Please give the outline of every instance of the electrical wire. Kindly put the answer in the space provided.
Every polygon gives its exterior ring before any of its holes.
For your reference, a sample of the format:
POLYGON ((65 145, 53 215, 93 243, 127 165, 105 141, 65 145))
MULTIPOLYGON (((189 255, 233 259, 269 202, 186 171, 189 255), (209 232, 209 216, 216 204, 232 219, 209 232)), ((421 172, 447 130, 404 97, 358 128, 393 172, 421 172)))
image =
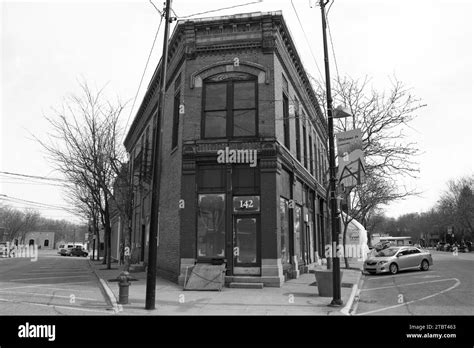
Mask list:
POLYGON ((69 211, 69 209, 64 207, 54 205, 45 203, 32 201, 26 200, 20 198, 9 196, 4 194, 0 194, 0 197, 9 201, 13 201, 13 203, 16 203, 15 201, 19 201, 18 203, 22 203, 23 202, 27 203, 31 205, 36 205, 40 207, 57 209, 69 211))
MULTIPOLYGON (((145 65, 140 81, 131 109, 124 130, 126 131, 130 120, 131 114, 132 116, 134 106, 140 90, 146 71, 148 65, 155 45, 158 36, 163 20, 163 15, 161 15, 159 25, 155 34, 155 36, 145 65)), ((123 136, 124 138, 126 134, 125 131, 123 136)))
POLYGON ((66 180, 57 178, 53 178, 42 176, 36 176, 24 174, 8 172, 4 171, 0 171, 1 174, 5 174, 7 175, 23 177, 28 178, 38 179, 54 181, 60 181, 67 182, 66 180))
POLYGON ((221 8, 213 10, 206 11, 204 12, 196 13, 181 17, 178 18, 180 19, 186 19, 194 16, 201 15, 209 13, 216 12, 224 10, 231 9, 248 5, 262 2, 264 0, 258 0, 256 1, 255 1, 243 4, 231 6, 229 7, 221 8))
POLYGON ((162 11, 159 10, 151 0, 149 0, 149 1, 160 15, 160 16, 164 16, 163 15, 162 11))
POLYGON ((303 27, 297 11, 294 5, 293 0, 291 0, 291 3, 296 16, 299 23, 301 29, 303 33, 307 44, 310 51, 312 57, 316 65, 318 71, 323 81, 324 79, 314 54, 305 31, 303 27))
POLYGON ((331 31, 328 16, 329 10, 330 10, 332 5, 334 4, 334 0, 333 0, 330 5, 326 13, 326 22, 328 30, 330 40, 333 56, 336 69, 337 80, 339 81, 339 78, 340 76, 337 61, 334 46, 331 31))

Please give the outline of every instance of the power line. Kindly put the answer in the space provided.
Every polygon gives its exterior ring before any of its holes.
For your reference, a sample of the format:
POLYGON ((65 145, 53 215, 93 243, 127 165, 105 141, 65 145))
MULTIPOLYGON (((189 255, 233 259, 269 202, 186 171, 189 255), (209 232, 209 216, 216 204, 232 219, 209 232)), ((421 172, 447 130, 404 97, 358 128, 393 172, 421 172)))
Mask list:
MULTIPOLYGON (((161 16, 159 25, 155 34, 155 36, 145 65, 140 81, 131 109, 124 130, 127 131, 128 124, 130 120, 131 114, 132 116, 134 106, 140 90, 141 85, 143 81, 145 73, 155 45, 163 20, 163 16, 161 16)), ((127 133, 124 133, 124 137, 125 135, 127 133)))
POLYGON ((324 80, 323 76, 321 72, 318 64, 316 59, 314 55, 310 44, 305 31, 300 20, 298 13, 294 5, 293 0, 291 0, 291 3, 296 16, 299 23, 301 29, 303 33, 311 55, 316 65, 318 71, 322 79, 323 80, 324 80))
POLYGON ((19 181, 3 181, 3 178, 0 178, 0 183, 7 184, 12 184, 31 185, 43 185, 52 186, 63 187, 67 187, 63 184, 57 184, 45 182, 42 183, 38 182, 19 181))
POLYGON ((18 176, 23 177, 37 179, 55 181, 60 181, 67 182, 66 180, 57 178, 53 178, 42 176, 36 176, 24 174, 1 171, 0 172, 0 173, 14 176, 18 176))
POLYGON ((39 207, 51 208, 69 211, 69 209, 64 207, 54 205, 45 203, 32 201, 26 200, 20 198, 9 196, 4 194, 0 194, 0 197, 3 197, 3 199, 6 199, 10 201, 20 201, 19 203, 23 202, 31 204, 41 206, 39 207))
POLYGON ((149 1, 160 15, 161 17, 163 14, 155 5, 151 0, 149 0, 149 1))
POLYGON ((229 7, 221 8, 213 10, 206 11, 204 12, 196 13, 189 15, 181 17, 178 18, 182 19, 186 19, 194 16, 201 15, 209 13, 216 12, 224 10, 231 9, 239 7, 246 6, 251 4, 258 3, 262 2, 264 0, 258 0, 256 1, 255 1, 243 4, 231 6, 229 7))
POLYGON ((334 46, 331 31, 328 16, 329 11, 334 3, 334 0, 333 0, 329 7, 327 12, 326 15, 326 21, 328 29, 329 36, 334 60, 336 69, 337 79, 339 82, 339 75, 340 77, 337 61, 334 46))

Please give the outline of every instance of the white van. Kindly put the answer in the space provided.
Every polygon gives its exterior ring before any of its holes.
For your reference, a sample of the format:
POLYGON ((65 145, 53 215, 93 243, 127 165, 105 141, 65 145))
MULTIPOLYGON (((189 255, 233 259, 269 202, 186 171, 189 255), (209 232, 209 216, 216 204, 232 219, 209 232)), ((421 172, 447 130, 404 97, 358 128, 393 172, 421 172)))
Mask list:
POLYGON ((62 249, 63 250, 67 250, 71 249, 75 247, 75 244, 73 243, 69 243, 65 244, 60 244, 58 247, 58 254, 61 254, 62 249))

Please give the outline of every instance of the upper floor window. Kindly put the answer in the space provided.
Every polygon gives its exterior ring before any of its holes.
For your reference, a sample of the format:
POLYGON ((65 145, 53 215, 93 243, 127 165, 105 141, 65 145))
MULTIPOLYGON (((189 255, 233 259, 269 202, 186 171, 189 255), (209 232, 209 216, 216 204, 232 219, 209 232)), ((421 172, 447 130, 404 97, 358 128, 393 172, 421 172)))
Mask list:
POLYGON ((173 118, 172 131, 172 139, 171 148, 172 150, 178 146, 179 119, 180 115, 181 101, 181 73, 179 73, 179 74, 175 81, 174 88, 175 92, 174 93, 173 118))
POLYGON ((203 95, 203 113, 202 138, 248 137, 257 136, 257 81, 256 77, 248 74, 240 73, 225 73, 213 76, 205 80, 203 95))
POLYGON ((282 96, 283 102, 283 122, 284 140, 284 144, 287 149, 290 149, 290 136, 289 107, 289 101, 287 96, 284 92, 282 96))
MULTIPOLYGON (((295 125, 296 135, 296 154, 297 160, 301 162, 301 148, 300 129, 300 125, 299 108, 299 104, 298 100, 295 99, 294 106, 295 125)), ((303 114, 303 120, 305 119, 303 114)))

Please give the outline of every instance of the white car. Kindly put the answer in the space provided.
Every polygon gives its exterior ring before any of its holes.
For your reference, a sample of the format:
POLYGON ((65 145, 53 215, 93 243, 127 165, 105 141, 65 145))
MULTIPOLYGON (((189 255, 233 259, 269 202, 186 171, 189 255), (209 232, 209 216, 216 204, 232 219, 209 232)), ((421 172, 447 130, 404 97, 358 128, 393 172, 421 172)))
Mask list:
POLYGON ((364 263, 364 270, 370 274, 387 273, 395 274, 402 270, 417 269, 427 271, 433 263, 432 257, 429 251, 420 248, 412 247, 390 247, 380 251, 373 256, 369 257, 364 263))

